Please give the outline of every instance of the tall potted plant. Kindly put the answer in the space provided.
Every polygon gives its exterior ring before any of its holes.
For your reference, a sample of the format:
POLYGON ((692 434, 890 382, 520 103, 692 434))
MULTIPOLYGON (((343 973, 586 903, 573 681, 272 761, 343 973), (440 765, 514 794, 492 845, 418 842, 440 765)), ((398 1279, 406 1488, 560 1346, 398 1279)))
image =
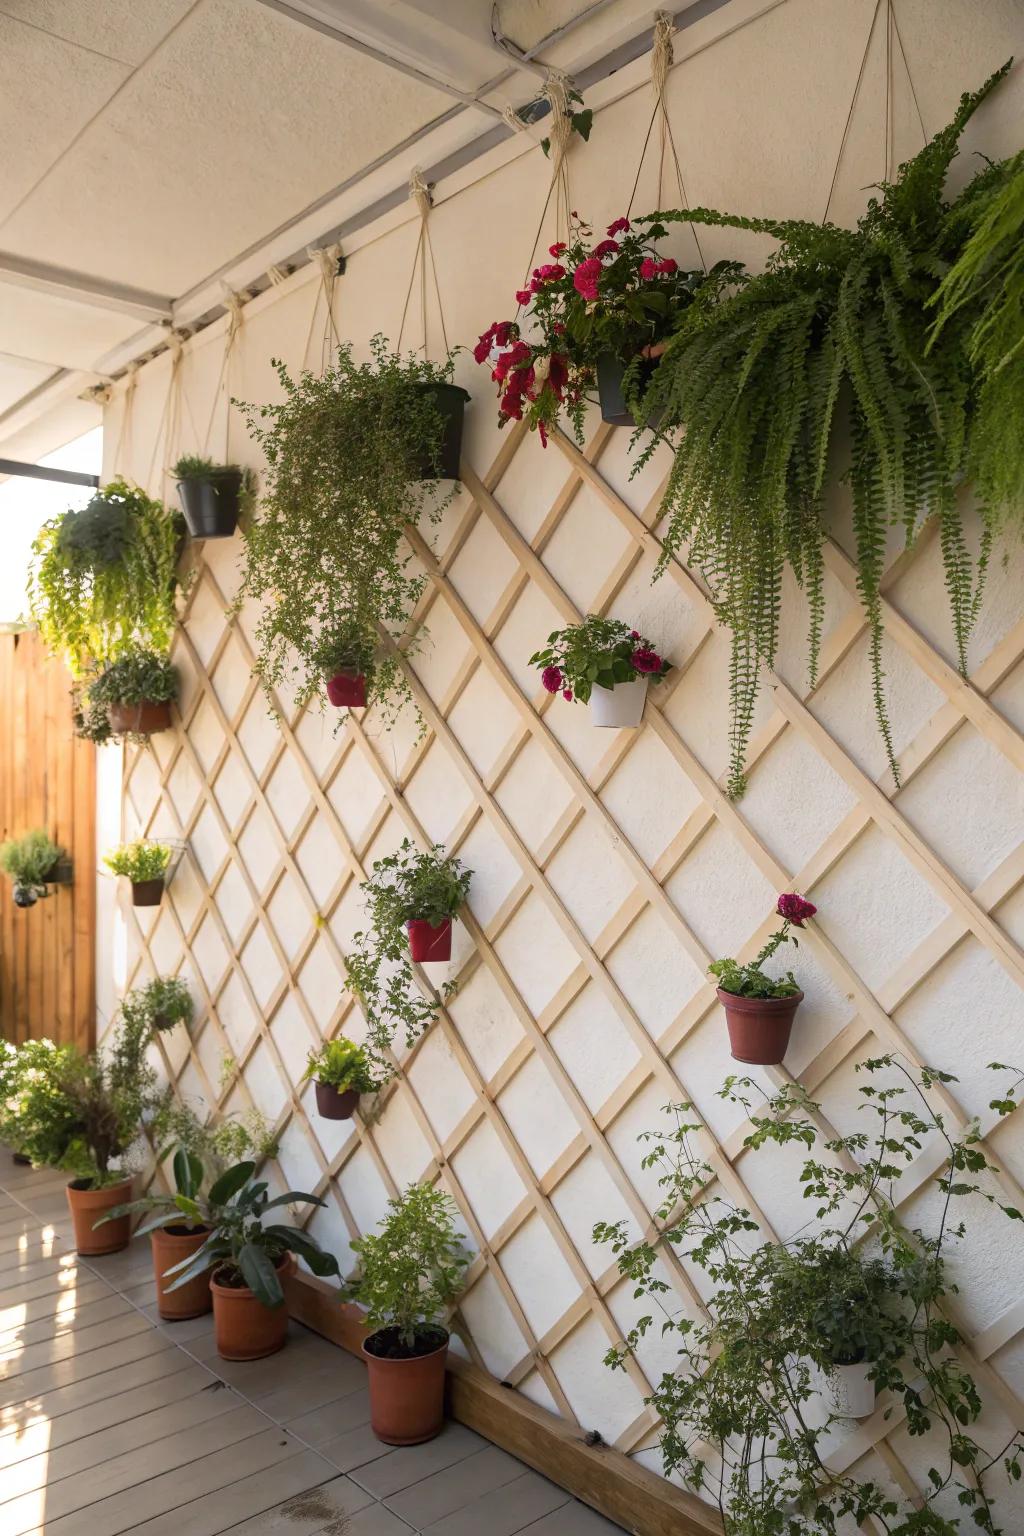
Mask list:
POLYGON ((450 1196, 438 1188, 413 1184, 401 1195, 389 1201, 388 1212, 376 1231, 351 1243, 359 1262, 358 1273, 346 1293, 365 1308, 370 1332, 362 1347, 368 1368, 372 1429, 379 1439, 394 1445, 412 1445, 434 1438, 443 1425, 444 1385, 449 1333, 442 1320, 461 1291, 470 1256, 462 1246, 463 1235, 456 1230, 457 1210, 450 1196))
POLYGON ((183 455, 175 463, 171 472, 176 482, 184 516, 190 535, 195 539, 228 538, 233 535, 238 521, 245 478, 243 471, 236 465, 219 465, 201 456, 183 455))
POLYGON ((169 728, 171 724, 170 704, 178 698, 178 673, 169 658, 154 651, 139 648, 126 653, 86 680, 88 709, 105 708, 111 736, 146 737, 169 728))
POLYGON ((344 1037, 336 1037, 310 1053, 302 1081, 314 1081, 318 1113, 325 1119, 342 1120, 351 1118, 358 1105, 361 1095, 375 1092, 378 1086, 365 1050, 344 1037))
POLYGON ((664 660, 641 633, 620 621, 589 614, 581 623, 550 633, 547 645, 530 658, 530 664, 542 669, 542 684, 549 693, 561 693, 567 701, 589 704, 594 726, 635 728, 641 723, 649 682, 659 683, 671 669, 671 664, 664 660))
POLYGON ((116 1206, 97 1222, 97 1231, 104 1223, 118 1222, 140 1213, 156 1216, 139 1227, 137 1235, 150 1237, 159 1316, 168 1322, 192 1319, 211 1311, 212 1305, 209 1272, 204 1271, 185 1283, 172 1288, 166 1277, 173 1267, 191 1261, 204 1245, 211 1230, 203 1220, 197 1202, 206 1174, 201 1160, 185 1147, 177 1147, 172 1160, 173 1193, 152 1195, 116 1206))
POLYGON ((113 875, 126 877, 132 885, 132 904, 139 907, 159 905, 165 888, 165 876, 174 853, 169 845, 146 839, 138 839, 115 849, 105 855, 103 861, 113 875))
POLYGON ((33 829, 19 838, 9 840, 0 845, 0 867, 12 882, 14 904, 23 908, 32 906, 39 899, 48 895, 47 885, 52 884, 67 884, 71 878, 71 867, 62 850, 43 829, 33 829))
POLYGON ((710 965, 709 972, 718 982, 717 995, 725 1010, 733 1059, 752 1064, 777 1064, 782 1062, 788 1047, 795 1013, 804 995, 791 971, 780 977, 772 977, 763 970, 764 965, 784 943, 799 944, 791 928, 803 926, 805 921, 816 913, 817 907, 792 892, 779 896, 776 912, 784 919, 782 927, 771 936, 754 960, 744 965, 732 958, 719 959, 710 965))

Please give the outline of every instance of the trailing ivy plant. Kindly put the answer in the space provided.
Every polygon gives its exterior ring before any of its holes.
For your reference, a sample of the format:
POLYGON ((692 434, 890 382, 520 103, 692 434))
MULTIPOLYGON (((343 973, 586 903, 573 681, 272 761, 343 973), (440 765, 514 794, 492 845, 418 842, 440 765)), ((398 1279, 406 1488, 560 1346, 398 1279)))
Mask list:
MULTIPOLYGON (((610 1244, 636 1299, 651 1305, 605 1362, 620 1369, 655 1325, 678 1348, 678 1368, 663 1375, 646 1402, 657 1413, 663 1467, 719 1506, 725 1536, 834 1536, 855 1526, 897 1536, 953 1536, 962 1530, 1001 1533, 995 1484, 1020 1478, 1024 1439, 1018 1430, 994 1451, 981 1439, 982 1398, 959 1348, 964 1341, 946 1306, 956 1287, 947 1269, 952 1248, 967 1235, 967 1212, 979 1202, 990 1202, 1014 1222, 1024 1218, 995 1193, 976 1121, 955 1133, 934 1106, 930 1090, 955 1078, 934 1069, 910 1070, 894 1056, 862 1061, 861 1108, 874 1127, 822 1141, 820 1108, 792 1081, 770 1097, 752 1078, 727 1078, 719 1096, 742 1106, 752 1127, 744 1142, 751 1156, 766 1145, 805 1151, 800 1183, 812 1209, 807 1225, 787 1244, 762 1240, 755 1217, 716 1188, 714 1171, 699 1152, 702 1130, 687 1104, 669 1106, 672 1128, 646 1133, 643 1165, 657 1171, 662 1196, 653 1239, 634 1242, 624 1222, 597 1223, 594 1241, 610 1244), (829 1460, 829 1437, 842 1416, 816 1389, 816 1373, 864 1360, 878 1391, 888 1394, 887 1416, 900 1412, 911 1436, 928 1437, 927 1483, 919 1498, 906 1499, 894 1488, 829 1460), (897 1211, 902 1176, 934 1151, 943 1153, 937 1206, 927 1230, 903 1224, 897 1211), (664 1249, 678 1249, 690 1271, 701 1270, 706 1312, 699 1320, 676 1311, 660 1268, 664 1249)), ((992 1107, 1002 1115, 1013 1111, 1020 1074, 992 1107)))
MULTIPOLYGON (((236 605, 252 600, 263 606, 257 629, 256 672, 268 693, 286 686, 303 705, 322 693, 325 669, 341 660, 362 659, 384 631, 407 647, 416 642, 409 626, 425 580, 404 537, 408 525, 438 521, 454 495, 454 486, 442 494, 435 479, 421 479, 424 464, 438 471, 444 426, 428 386, 451 382, 452 361, 437 365, 411 354, 399 355, 379 333, 372 339, 370 360, 357 364, 348 343, 340 345, 334 365, 320 377, 305 371, 294 381, 283 363, 275 362, 284 397, 280 403, 258 407, 235 401, 266 458, 265 495, 245 535, 244 573, 236 605)), ((385 703, 385 718, 390 720, 410 692, 396 654, 384 644, 368 681, 372 696, 385 703)))
MULTIPOLYGON (((954 491, 969 459, 971 373, 963 324, 948 324, 928 343, 936 281, 958 256, 956 207, 977 195, 970 185, 954 204, 944 198, 945 179, 966 122, 1007 71, 1008 64, 962 101, 951 123, 879 189, 854 231, 803 221, 773 221, 698 209, 652 214, 648 219, 735 227, 770 235, 778 244, 761 275, 739 275, 731 269, 699 288, 680 321, 635 412, 641 422, 660 419, 676 450, 662 509, 669 519, 658 573, 685 547, 707 583, 718 616, 732 631, 730 794, 743 793, 745 759, 763 664, 773 667, 778 646, 783 568, 788 564, 806 591, 809 609, 809 682, 816 682, 823 618, 824 481, 840 397, 848 398, 852 446, 847 476, 852 491, 858 586, 868 622, 875 710, 890 766, 899 781, 883 683, 881 585, 888 529, 900 526, 909 545, 928 516, 937 515, 958 659, 962 672, 988 557, 988 531, 975 569, 967 546, 954 491)), ((647 463, 659 440, 656 436, 638 457, 637 469, 647 463)), ((636 392, 640 375, 636 367, 626 386, 636 392)))
POLYGON ((89 667, 102 666, 141 646, 159 652, 167 652, 176 620, 176 598, 181 584, 176 570, 184 529, 182 516, 120 479, 101 489, 82 510, 72 509, 44 524, 34 542, 28 589, 30 611, 48 648, 62 655, 76 678, 89 667))

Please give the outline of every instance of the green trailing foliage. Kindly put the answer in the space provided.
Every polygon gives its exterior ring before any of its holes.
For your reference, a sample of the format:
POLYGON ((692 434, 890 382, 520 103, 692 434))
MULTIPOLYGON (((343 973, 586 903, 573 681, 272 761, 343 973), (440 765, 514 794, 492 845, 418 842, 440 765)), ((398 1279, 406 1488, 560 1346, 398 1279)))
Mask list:
MULTIPOLYGON (((848 401, 851 447, 847 477, 852 492, 858 587, 868 622, 875 711, 891 768, 898 777, 884 686, 880 587, 889 529, 900 528, 909 545, 928 516, 937 516, 958 659, 965 672, 967 643, 978 609, 991 540, 990 519, 976 564, 966 543, 955 491, 970 459, 971 373, 965 324, 949 322, 929 340, 936 283, 959 255, 957 211, 979 195, 973 184, 952 204, 943 191, 964 125, 1010 67, 1006 64, 977 91, 963 97, 954 119, 875 196, 853 232, 828 224, 747 218, 705 209, 655 213, 649 219, 735 227, 772 236, 778 244, 762 274, 738 276, 733 270, 699 288, 669 341, 650 385, 633 403, 640 422, 661 419, 661 435, 670 434, 676 452, 663 505, 668 522, 659 572, 685 548, 707 582, 718 616, 731 630, 730 694, 732 708, 729 789, 736 796, 745 788, 745 758, 763 665, 773 667, 778 645, 783 571, 788 564, 805 590, 809 611, 809 683, 816 681, 823 620, 824 482, 841 400, 848 401)), ((653 454, 656 437, 639 456, 637 469, 653 454)), ((639 366, 627 384, 638 391, 639 366)))
POLYGON ((358 1274, 347 1287, 346 1295, 366 1308, 368 1326, 376 1331, 373 1352, 396 1357, 417 1355, 439 1346, 447 1336, 442 1323, 448 1307, 460 1295, 470 1255, 463 1246, 463 1235, 456 1230, 457 1209, 452 1199, 443 1189, 414 1183, 392 1200, 378 1230, 351 1243, 359 1264, 358 1274))
POLYGON ((156 1033, 167 1032, 179 1024, 190 1024, 195 1006, 187 983, 183 977, 155 977, 143 986, 131 990, 122 1001, 122 1015, 138 1019, 145 1028, 156 1033))
POLYGON ((106 706, 112 704, 136 705, 145 702, 172 702, 178 695, 178 671, 166 656, 151 650, 137 649, 126 653, 94 676, 88 683, 89 703, 106 706))

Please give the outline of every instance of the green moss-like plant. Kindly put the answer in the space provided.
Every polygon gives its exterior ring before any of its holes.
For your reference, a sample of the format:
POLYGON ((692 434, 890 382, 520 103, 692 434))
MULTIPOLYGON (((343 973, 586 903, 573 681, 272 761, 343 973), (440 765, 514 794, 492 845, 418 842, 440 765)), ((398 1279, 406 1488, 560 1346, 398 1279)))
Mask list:
POLYGON ((104 855, 103 862, 114 876, 124 876, 134 884, 160 878, 165 874, 172 857, 172 849, 167 845, 145 839, 138 839, 104 855))
POLYGON ((43 829, 33 829, 19 838, 9 840, 0 845, 0 866, 16 887, 36 888, 44 886, 63 855, 63 851, 43 829))

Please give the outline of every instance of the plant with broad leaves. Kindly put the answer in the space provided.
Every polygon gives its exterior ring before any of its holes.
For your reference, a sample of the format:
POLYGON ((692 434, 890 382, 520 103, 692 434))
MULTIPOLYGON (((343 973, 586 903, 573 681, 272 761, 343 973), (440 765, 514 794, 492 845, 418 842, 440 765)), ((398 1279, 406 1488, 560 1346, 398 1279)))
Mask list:
POLYGON ((346 1288, 346 1295, 366 1308, 368 1325, 377 1332, 366 1342, 372 1353, 394 1357, 406 1357, 425 1353, 440 1346, 448 1336, 441 1320, 461 1291, 470 1257, 455 1226, 458 1213, 452 1198, 441 1189, 423 1184, 411 1184, 404 1193, 388 1201, 388 1212, 375 1232, 352 1241, 360 1265, 356 1276, 346 1288))
POLYGON ((595 686, 608 689, 646 677, 652 683, 660 682, 671 669, 671 664, 661 657, 647 638, 624 622, 589 614, 583 621, 550 634, 546 646, 531 656, 530 665, 541 668, 543 686, 550 693, 562 692, 566 700, 587 703, 595 686))
POLYGON ((139 883, 160 878, 164 875, 171 861, 173 850, 168 845, 146 839, 137 839, 104 855, 103 861, 114 876, 124 876, 133 883, 139 883))

